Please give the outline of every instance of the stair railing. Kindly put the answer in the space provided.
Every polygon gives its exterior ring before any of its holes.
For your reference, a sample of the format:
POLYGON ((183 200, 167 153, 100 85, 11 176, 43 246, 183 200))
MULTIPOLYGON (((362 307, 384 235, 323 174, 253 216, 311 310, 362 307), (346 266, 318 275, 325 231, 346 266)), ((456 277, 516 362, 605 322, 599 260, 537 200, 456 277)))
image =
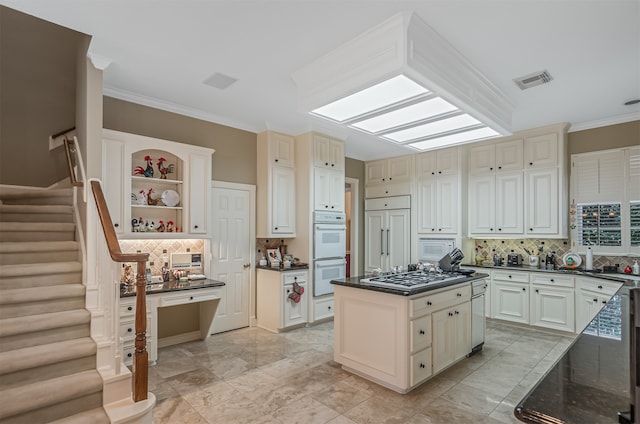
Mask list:
POLYGON ((135 326, 135 351, 133 361, 133 382, 132 389, 134 402, 148 399, 148 353, 146 349, 146 278, 145 271, 149 253, 122 253, 120 247, 99 180, 91 180, 90 182, 101 224, 109 253, 113 261, 120 263, 127 262, 133 262, 137 263, 136 278, 136 303, 135 326))
MULTIPOLYGON (((64 145, 68 170, 71 184, 75 187, 83 187, 86 180, 86 178, 83 161, 80 152, 77 139, 74 135, 73 139, 68 139, 66 136, 63 141, 64 145), (80 171, 82 180, 77 180, 74 162, 74 157, 80 171)), ((83 199, 85 203, 87 199, 86 188, 83 191, 83 199)))

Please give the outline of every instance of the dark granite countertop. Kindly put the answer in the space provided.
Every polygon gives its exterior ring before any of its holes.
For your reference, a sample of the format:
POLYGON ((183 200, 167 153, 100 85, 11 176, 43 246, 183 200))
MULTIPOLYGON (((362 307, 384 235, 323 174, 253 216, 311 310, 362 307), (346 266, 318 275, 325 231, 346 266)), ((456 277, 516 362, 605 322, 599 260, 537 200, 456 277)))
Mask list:
POLYGON ((423 293, 437 289, 464 283, 488 277, 488 274, 475 273, 470 276, 461 275, 460 278, 452 281, 440 282, 434 282, 424 287, 413 290, 408 290, 396 289, 389 287, 382 287, 369 284, 365 282, 361 282, 362 279, 374 277, 372 274, 347 278, 331 280, 331 284, 386 293, 406 296, 410 296, 423 293))
POLYGON ((523 422, 556 424, 565 423, 618 423, 617 413, 629 411, 630 405, 630 396, 629 293, 639 285, 628 279, 591 323, 574 341, 555 364, 515 408, 514 415, 523 422))
MULTIPOLYGON (((225 286, 224 282, 208 279, 204 279, 202 280, 197 280, 185 282, 173 281, 162 283, 148 284, 147 287, 146 294, 153 294, 189 290, 225 286)), ((128 287, 121 283, 120 288, 120 297, 129 297, 137 295, 135 285, 128 287)))
POLYGON ((256 269, 269 270, 269 271, 280 272, 284 272, 297 271, 310 269, 309 268, 308 264, 303 266, 294 266, 287 268, 273 268, 266 266, 256 266, 256 269))

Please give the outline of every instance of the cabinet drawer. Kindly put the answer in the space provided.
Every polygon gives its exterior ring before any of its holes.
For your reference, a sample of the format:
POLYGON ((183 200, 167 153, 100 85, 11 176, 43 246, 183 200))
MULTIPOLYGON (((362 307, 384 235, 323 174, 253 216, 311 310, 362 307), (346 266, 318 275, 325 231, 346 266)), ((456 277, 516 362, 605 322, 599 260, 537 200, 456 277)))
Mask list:
POLYGON ((411 356, 411 366, 410 385, 413 386, 419 383, 429 377, 432 373, 432 356, 431 347, 424 350, 411 356))
POLYGON ((410 300, 410 315, 412 318, 459 303, 470 300, 471 296, 471 288, 468 282, 452 288, 448 288, 444 291, 410 300))
POLYGON ((622 285, 622 283, 611 281, 593 278, 583 277, 577 277, 576 280, 578 288, 609 296, 614 295, 619 289, 622 285))
POLYGON ((314 305, 314 320, 318 320, 335 316, 334 315, 334 297, 325 300, 317 301, 314 305))
POLYGON ((511 271, 492 271, 492 278, 493 280, 513 282, 528 283, 529 281, 529 275, 527 272, 511 271))
POLYGON ((200 302, 210 300, 214 300, 220 298, 213 291, 204 293, 200 290, 191 290, 186 293, 181 294, 173 295, 162 296, 159 300, 159 307, 171 306, 176 305, 200 302))
POLYGON ((379 198, 392 196, 409 195, 411 194, 411 182, 405 182, 403 183, 387 184, 383 184, 365 187, 365 196, 367 199, 372 198, 379 198))
MULTIPOLYGON (((135 351, 135 346, 133 342, 132 340, 131 342, 123 344, 123 351, 122 360, 125 364, 126 365, 131 365, 133 362, 133 358, 135 351)), ((146 348, 147 352, 150 352, 150 342, 147 342, 146 348)))
MULTIPOLYGON (((403 196, 388 198, 368 198, 371 197, 376 197, 367 195, 367 197, 365 200, 365 210, 378 210, 401 209, 407 209, 411 207, 410 196, 403 196)), ((381 194, 380 196, 385 196, 385 194, 381 194)))
MULTIPOLYGON (((135 320, 120 321, 120 336, 126 339, 135 337, 135 320)), ((151 322, 151 318, 148 314, 147 319, 147 327, 146 334, 148 338, 150 336, 151 322)))
POLYGON ((291 284, 295 282, 299 283, 297 284, 305 283, 307 278, 306 277, 307 272, 288 272, 284 275, 283 282, 285 284, 291 284))
POLYGON ((570 276, 560 275, 542 274, 532 273, 530 277, 531 284, 546 285, 561 287, 574 287, 574 278, 570 276))
MULTIPOLYGON (((121 301, 119 309, 120 311, 120 317, 130 316, 134 316, 136 308, 135 297, 133 302, 130 301, 124 302, 121 301)), ((146 302, 146 308, 147 312, 149 312, 151 307, 149 302, 146 302)))
POLYGON ((412 320, 410 323, 411 337, 410 335, 411 353, 419 351, 430 346, 432 337, 431 334, 431 315, 426 315, 426 316, 412 320))

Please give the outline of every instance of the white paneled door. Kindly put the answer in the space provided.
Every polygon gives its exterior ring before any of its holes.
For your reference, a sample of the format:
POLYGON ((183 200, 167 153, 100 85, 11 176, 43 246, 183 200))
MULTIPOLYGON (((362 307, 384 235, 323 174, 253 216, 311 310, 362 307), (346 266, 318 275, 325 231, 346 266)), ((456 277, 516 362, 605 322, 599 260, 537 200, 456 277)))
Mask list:
POLYGON ((226 283, 213 324, 213 332, 216 333, 249 326, 250 302, 251 245, 250 240, 250 190, 232 189, 213 187, 212 192, 212 249, 211 278, 226 283))

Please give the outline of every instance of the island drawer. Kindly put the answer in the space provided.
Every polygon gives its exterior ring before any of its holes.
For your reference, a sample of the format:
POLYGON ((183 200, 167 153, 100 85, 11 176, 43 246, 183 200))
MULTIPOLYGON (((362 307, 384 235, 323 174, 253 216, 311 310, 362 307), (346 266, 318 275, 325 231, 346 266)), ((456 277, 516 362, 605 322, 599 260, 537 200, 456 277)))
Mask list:
POLYGON ((410 321, 411 337, 410 335, 411 351, 413 353, 419 351, 430 346, 431 344, 431 315, 427 315, 410 321))
POLYGON ((530 277, 531 284, 544 285, 554 286, 561 287, 574 287, 574 278, 571 276, 562 275, 540 274, 532 273, 530 277))
POLYGON ((523 272, 513 271, 515 272, 507 271, 492 271, 492 278, 493 280, 513 282, 525 283, 529 283, 529 272, 523 272))
POLYGON ((462 302, 469 301, 471 297, 471 288, 470 284, 466 283, 445 290, 440 292, 413 299, 410 302, 410 314, 411 318, 442 309, 462 302))
POLYGON ((414 386, 429 377, 432 373, 432 356, 431 348, 430 347, 411 356, 410 381, 410 385, 414 386))
POLYGON ((587 277, 577 277, 576 280, 578 288, 605 295, 612 296, 618 291, 622 284, 623 283, 606 280, 587 277))

